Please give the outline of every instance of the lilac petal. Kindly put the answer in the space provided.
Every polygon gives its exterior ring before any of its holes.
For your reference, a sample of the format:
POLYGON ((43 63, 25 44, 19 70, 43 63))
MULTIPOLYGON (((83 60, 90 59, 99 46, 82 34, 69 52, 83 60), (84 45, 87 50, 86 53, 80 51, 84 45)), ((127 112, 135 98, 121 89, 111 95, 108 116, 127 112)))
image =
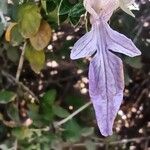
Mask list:
POLYGON ((134 44, 131 40, 131 39, 128 38, 122 34, 119 33, 110 28, 108 24, 106 23, 105 25, 106 29, 105 27, 107 35, 106 37, 108 49, 113 50, 111 51, 122 53, 131 57, 134 57, 142 54, 141 53, 139 50, 134 44))
POLYGON ((87 33, 76 42, 71 52, 71 55, 70 56, 72 60, 90 56, 96 51, 96 39, 94 30, 91 30, 91 31, 87 33))
POLYGON ((124 82, 123 75, 123 68, 122 61, 116 56, 112 53, 108 51, 106 56, 104 59, 99 59, 97 55, 93 59, 90 64, 89 73, 89 88, 91 100, 92 100, 95 111, 96 116, 98 125, 101 132, 103 136, 107 136, 112 135, 112 129, 114 120, 121 104, 123 97, 124 82))

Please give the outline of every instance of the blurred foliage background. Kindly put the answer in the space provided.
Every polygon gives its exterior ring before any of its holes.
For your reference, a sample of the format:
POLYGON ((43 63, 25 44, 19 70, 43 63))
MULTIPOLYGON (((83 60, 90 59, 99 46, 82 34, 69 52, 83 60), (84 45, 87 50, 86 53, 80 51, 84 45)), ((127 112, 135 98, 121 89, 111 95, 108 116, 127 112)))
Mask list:
POLYGON ((149 24, 150 18, 150 4, 149 0, 137 0, 137 4, 140 10, 134 12, 136 16, 134 19, 119 9, 111 18, 110 23, 113 28, 131 38, 137 46, 142 52, 142 56, 134 58, 120 56, 124 62, 124 66, 126 87, 124 93, 124 100, 114 124, 114 133, 111 137, 105 138, 102 137, 97 127, 93 109, 88 94, 88 78, 87 78, 89 58, 75 61, 71 61, 69 57, 72 46, 86 31, 90 29, 89 16, 85 16, 85 10, 83 6, 82 0, 0 0, 0 150, 63 150, 104 150, 146 150, 150 149, 150 90, 150 53, 149 49, 150 39, 150 28, 149 24))

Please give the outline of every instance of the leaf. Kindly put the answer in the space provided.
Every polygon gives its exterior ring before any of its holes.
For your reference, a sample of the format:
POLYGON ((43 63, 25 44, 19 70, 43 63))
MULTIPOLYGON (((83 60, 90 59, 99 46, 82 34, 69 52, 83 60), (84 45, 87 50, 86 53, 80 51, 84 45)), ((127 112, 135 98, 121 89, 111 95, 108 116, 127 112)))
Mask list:
POLYGON ((4 120, 3 119, 3 116, 0 112, 0 121, 4 120))
POLYGON ((5 0, 0 0, 0 11, 4 12, 2 13, 5 14, 7 13, 7 1, 5 0))
POLYGON ((10 42, 11 38, 11 32, 12 28, 18 23, 10 23, 10 24, 7 29, 5 33, 5 40, 9 42, 10 42))
POLYGON ((42 120, 43 118, 45 122, 46 121, 45 123, 48 124, 53 121, 54 117, 54 115, 53 111, 52 106, 50 106, 44 103, 42 103, 40 107, 41 107, 42 120))
POLYGON ((19 26, 22 36, 26 38, 29 38, 33 36, 37 33, 40 26, 41 20, 40 9, 34 4, 30 3, 26 3, 22 5, 21 6, 19 9, 18 14, 18 18, 19 26))
POLYGON ((69 112, 65 109, 59 106, 55 106, 54 104, 53 109, 53 111, 55 115, 61 118, 65 118, 69 116, 69 112))
POLYGON ((6 48, 7 52, 7 57, 13 62, 17 62, 19 59, 19 54, 18 49, 13 47, 9 47, 7 50, 6 48))
POLYGON ((20 121, 19 112, 17 105, 13 104, 9 106, 7 110, 7 113, 9 117, 19 125, 20 121))
POLYGON ((19 46, 23 41, 24 40, 20 32, 19 31, 18 25, 16 25, 12 27, 11 32, 10 38, 10 42, 12 45, 13 46, 19 46))
POLYGON ((43 50, 38 51, 33 48, 30 44, 27 44, 25 50, 25 55, 26 59, 30 62, 30 65, 32 69, 35 73, 39 73, 43 68, 45 63, 45 54, 43 50))
POLYGON ((83 128, 81 131, 82 136, 86 137, 91 136, 94 132, 94 128, 92 127, 90 128, 83 128))
POLYGON ((18 128, 13 128, 12 131, 12 135, 16 137, 18 140, 24 140, 26 138, 30 138, 32 135, 33 134, 31 130, 26 127, 16 127, 18 128))
POLYGON ((49 25, 46 21, 42 21, 39 29, 35 36, 31 37, 30 40, 31 43, 33 47, 37 50, 44 49, 48 44, 50 40, 52 35, 52 31, 50 26, 49 25))
POLYGON ((76 121, 72 120, 68 121, 64 126, 64 130, 63 135, 67 141, 68 140, 70 142, 77 142, 80 138, 81 134, 80 130, 81 132, 81 127, 78 125, 76 121))
POLYGON ((1 21, 0 23, 0 37, 3 35, 4 31, 4 25, 1 21))
POLYGON ((126 63, 132 67, 138 69, 142 68, 143 65, 141 61, 141 57, 136 57, 132 58, 128 57, 125 57, 125 63, 126 63))
POLYGON ((42 127, 43 123, 42 120, 42 116, 39 112, 39 105, 33 104, 29 104, 28 107, 29 111, 28 109, 28 113, 29 117, 33 120, 33 125, 37 127, 42 127))
POLYGON ((73 5, 68 1, 70 0, 62 0, 62 3, 60 3, 59 8, 60 8, 59 11, 59 15, 64 15, 68 14, 73 5))
POLYGON ((44 95, 42 99, 42 103, 44 103, 49 106, 52 106, 56 98, 57 91, 54 89, 47 91, 44 95))
POLYGON ((55 11, 56 6, 57 7, 56 3, 52 0, 48 0, 47 2, 46 0, 46 9, 47 13, 52 12, 54 9, 55 11))
POLYGON ((55 98, 56 100, 56 94, 57 94, 56 90, 52 89, 52 90, 47 91, 42 98, 40 108, 41 106, 41 112, 44 120, 48 121, 46 122, 48 123, 52 121, 54 117, 54 114, 52 106, 54 103, 55 98))
POLYGON ((83 143, 85 143, 86 149, 87 150, 96 150, 97 149, 95 143, 94 142, 90 140, 87 140, 83 143))
POLYGON ((83 3, 79 2, 81 3, 79 3, 75 5, 74 6, 70 11, 69 14, 69 18, 71 22, 73 25, 77 25, 80 19, 81 15, 85 13, 85 9, 83 5, 83 3))
POLYGON ((0 91, 0 104, 6 104, 10 102, 14 101, 17 95, 13 92, 7 91, 0 91))

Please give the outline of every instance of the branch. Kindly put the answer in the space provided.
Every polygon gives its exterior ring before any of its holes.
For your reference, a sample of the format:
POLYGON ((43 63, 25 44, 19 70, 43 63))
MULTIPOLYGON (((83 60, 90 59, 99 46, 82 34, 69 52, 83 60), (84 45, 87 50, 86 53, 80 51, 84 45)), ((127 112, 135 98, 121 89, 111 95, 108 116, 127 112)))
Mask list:
POLYGON ((26 42, 25 42, 22 49, 21 57, 20 58, 18 67, 16 75, 16 81, 18 82, 20 77, 23 65, 24 60, 24 56, 25 52, 26 42))
POLYGON ((71 119, 82 111, 88 107, 93 103, 91 101, 87 103, 81 107, 73 113, 66 118, 62 120, 61 121, 56 123, 55 126, 56 128, 62 125, 71 119))
POLYGON ((3 71, 1 71, 3 76, 4 76, 8 79, 12 81, 12 83, 14 83, 18 86, 19 86, 25 91, 31 95, 32 95, 33 98, 38 102, 39 102, 39 100, 35 94, 26 86, 21 82, 17 81, 13 76, 6 72, 2 70, 3 71))
MULTIPOLYGON (((125 139, 118 141, 114 142, 110 142, 106 143, 109 145, 107 146, 111 145, 126 144, 131 142, 135 142, 139 143, 139 142, 143 141, 147 140, 146 141, 150 140, 150 136, 146 137, 134 138, 129 139, 125 139)), ((86 145, 86 143, 77 143, 72 145, 74 147, 85 147, 86 145)), ((105 145, 105 141, 101 141, 103 142, 93 142, 94 145, 99 146, 101 147, 105 145)), ((64 147, 69 147, 70 146, 67 142, 66 144, 65 142, 64 147)))

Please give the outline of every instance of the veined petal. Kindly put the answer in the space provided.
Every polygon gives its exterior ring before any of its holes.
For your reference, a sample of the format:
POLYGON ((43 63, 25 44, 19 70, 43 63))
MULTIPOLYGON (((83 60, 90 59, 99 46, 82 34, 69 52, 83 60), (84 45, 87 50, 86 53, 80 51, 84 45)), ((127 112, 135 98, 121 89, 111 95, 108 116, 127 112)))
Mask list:
POLYGON ((98 55, 91 61, 89 71, 89 87, 90 95, 95 111, 98 126, 103 136, 107 136, 112 135, 112 129, 114 121, 115 118, 120 107, 121 103, 123 99, 124 79, 123 76, 123 68, 122 61, 116 56, 112 53, 108 51, 107 50, 107 54, 104 54, 103 59, 98 57, 98 55))
POLYGON ((115 52, 121 53, 127 55, 131 57, 135 57, 136 56, 141 55, 141 53, 139 49, 135 46, 131 39, 128 38, 122 34, 118 33, 120 32, 114 31, 114 30, 110 28, 110 26, 106 23, 105 27, 107 36, 106 37, 108 49, 109 49, 115 52))
POLYGON ((92 30, 91 31, 87 33, 76 42, 72 50, 71 49, 71 54, 70 56, 72 60, 90 56, 96 51, 97 47, 96 44, 97 46, 96 42, 96 38, 95 34, 94 29, 92 30))
POLYGON ((98 18, 98 14, 97 9, 99 12, 100 2, 101 1, 99 1, 96 8, 93 6, 96 6, 95 3, 97 1, 93 0, 84 0, 83 5, 84 3, 84 6, 88 13, 89 12, 95 19, 98 18))

